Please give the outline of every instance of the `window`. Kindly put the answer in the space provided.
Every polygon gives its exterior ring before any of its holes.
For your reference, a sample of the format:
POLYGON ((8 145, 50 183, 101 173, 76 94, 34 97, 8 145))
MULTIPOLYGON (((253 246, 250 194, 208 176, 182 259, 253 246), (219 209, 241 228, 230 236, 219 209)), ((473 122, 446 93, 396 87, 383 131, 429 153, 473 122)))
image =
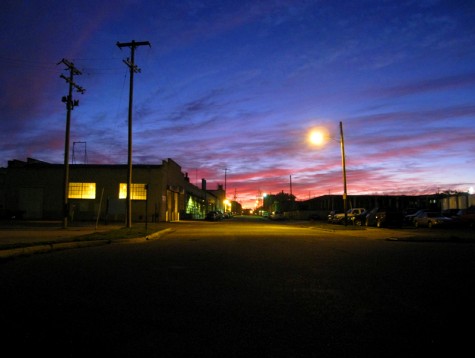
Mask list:
POLYGON ((73 199, 95 199, 96 197, 96 183, 71 183, 70 181, 69 185, 69 189, 68 198, 73 199))
MULTIPOLYGON (((146 200, 147 198, 147 191, 146 184, 136 184, 132 183, 131 188, 131 199, 134 200, 146 200)), ((119 199, 126 199, 127 195, 127 184, 125 183, 120 183, 119 192, 119 199)))

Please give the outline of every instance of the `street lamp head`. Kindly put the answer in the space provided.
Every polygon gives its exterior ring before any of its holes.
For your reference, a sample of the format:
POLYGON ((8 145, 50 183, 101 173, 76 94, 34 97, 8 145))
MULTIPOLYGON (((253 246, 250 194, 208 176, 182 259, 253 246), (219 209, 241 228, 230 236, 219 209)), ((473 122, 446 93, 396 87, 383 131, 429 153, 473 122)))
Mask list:
POLYGON ((315 128, 310 131, 308 135, 308 142, 312 145, 320 146, 325 144, 326 141, 330 138, 326 130, 321 128, 315 128))
POLYGON ((324 140, 323 133, 316 131, 312 131, 309 136, 310 143, 316 145, 322 145, 324 140))

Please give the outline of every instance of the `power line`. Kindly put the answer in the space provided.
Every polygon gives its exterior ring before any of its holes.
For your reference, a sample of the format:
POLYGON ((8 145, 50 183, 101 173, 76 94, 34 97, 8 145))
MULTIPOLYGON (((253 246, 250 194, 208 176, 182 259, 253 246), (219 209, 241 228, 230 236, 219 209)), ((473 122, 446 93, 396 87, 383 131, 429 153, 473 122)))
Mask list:
POLYGON ((84 146, 84 153, 83 164, 87 164, 87 142, 83 141, 79 141, 77 142, 73 142, 73 147, 72 160, 72 164, 76 164, 76 153, 75 155, 76 149, 76 145, 80 144, 84 146))
MULTIPOLYGON (((40 69, 43 71, 52 71, 56 72, 56 68, 52 62, 48 62, 29 60, 22 59, 18 58, 0 57, 0 63, 7 65, 12 68, 17 68, 40 69)), ((89 66, 82 66, 83 69, 82 72, 83 75, 91 75, 114 73, 123 71, 119 67, 89 66)), ((105 62, 114 60, 117 58, 91 59, 81 58, 72 60, 75 62, 100 61, 105 62)))
POLYGON ((28 60, 26 60, 22 58, 16 58, 0 57, 0 62, 5 63, 11 66, 15 66, 18 67, 22 66, 30 68, 33 67, 38 67, 36 68, 55 70, 56 72, 56 69, 51 62, 43 62, 28 60))

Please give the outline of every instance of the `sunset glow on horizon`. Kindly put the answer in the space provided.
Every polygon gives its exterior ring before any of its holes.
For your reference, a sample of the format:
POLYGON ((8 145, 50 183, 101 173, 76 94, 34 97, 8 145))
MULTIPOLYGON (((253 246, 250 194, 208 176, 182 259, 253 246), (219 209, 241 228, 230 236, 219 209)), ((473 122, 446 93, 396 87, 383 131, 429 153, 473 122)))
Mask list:
POLYGON ((6 167, 8 160, 32 158, 53 163, 63 163, 66 109, 60 98, 67 95, 68 85, 59 75, 67 75, 60 59, 69 59, 81 72, 74 81, 87 91, 73 94, 79 104, 71 113, 71 155, 76 163, 103 164, 123 164, 127 162, 127 131, 129 88, 129 70, 123 61, 130 57, 129 48, 119 49, 116 42, 149 41, 151 45, 137 48, 134 61, 140 70, 134 77, 133 128, 133 164, 159 164, 166 158, 172 158, 198 187, 204 177, 210 190, 226 182, 228 200, 235 199, 247 208, 253 208, 261 194, 293 193, 299 201, 326 194, 342 195, 343 191, 339 123, 344 127, 348 194, 411 195, 432 194, 449 190, 468 192, 475 186, 475 3, 471 1, 292 1, 288 0, 172 2, 136 1, 68 1, 67 12, 63 2, 53 0, 46 3, 7 1, 1 14, 4 54, 0 56, 1 125, 0 138, 1 167, 6 167), (88 143, 73 150, 73 143, 88 143), (311 132, 318 129, 320 134, 312 138, 311 132), (318 139, 322 143, 314 146, 310 141, 318 139))

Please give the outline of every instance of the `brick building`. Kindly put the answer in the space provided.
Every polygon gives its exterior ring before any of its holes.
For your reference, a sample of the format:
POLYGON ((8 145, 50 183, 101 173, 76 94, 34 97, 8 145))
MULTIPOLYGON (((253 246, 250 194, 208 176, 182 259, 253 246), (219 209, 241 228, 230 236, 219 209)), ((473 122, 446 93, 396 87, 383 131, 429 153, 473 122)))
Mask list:
MULTIPOLYGON (((187 174, 182 173, 181 168, 176 162, 169 158, 158 165, 133 165, 131 192, 133 221, 176 221, 185 218, 203 218, 207 210, 216 209, 219 205, 216 195, 190 183, 187 174)), ((2 217, 14 217, 33 220, 59 220, 63 218, 64 164, 52 164, 30 158, 26 161, 14 160, 8 162, 8 167, 1 170, 0 206, 2 217)), ((69 168, 69 189, 67 213, 70 221, 87 221, 97 219, 116 222, 125 221, 126 211, 127 179, 128 165, 78 164, 71 164, 69 168)))

